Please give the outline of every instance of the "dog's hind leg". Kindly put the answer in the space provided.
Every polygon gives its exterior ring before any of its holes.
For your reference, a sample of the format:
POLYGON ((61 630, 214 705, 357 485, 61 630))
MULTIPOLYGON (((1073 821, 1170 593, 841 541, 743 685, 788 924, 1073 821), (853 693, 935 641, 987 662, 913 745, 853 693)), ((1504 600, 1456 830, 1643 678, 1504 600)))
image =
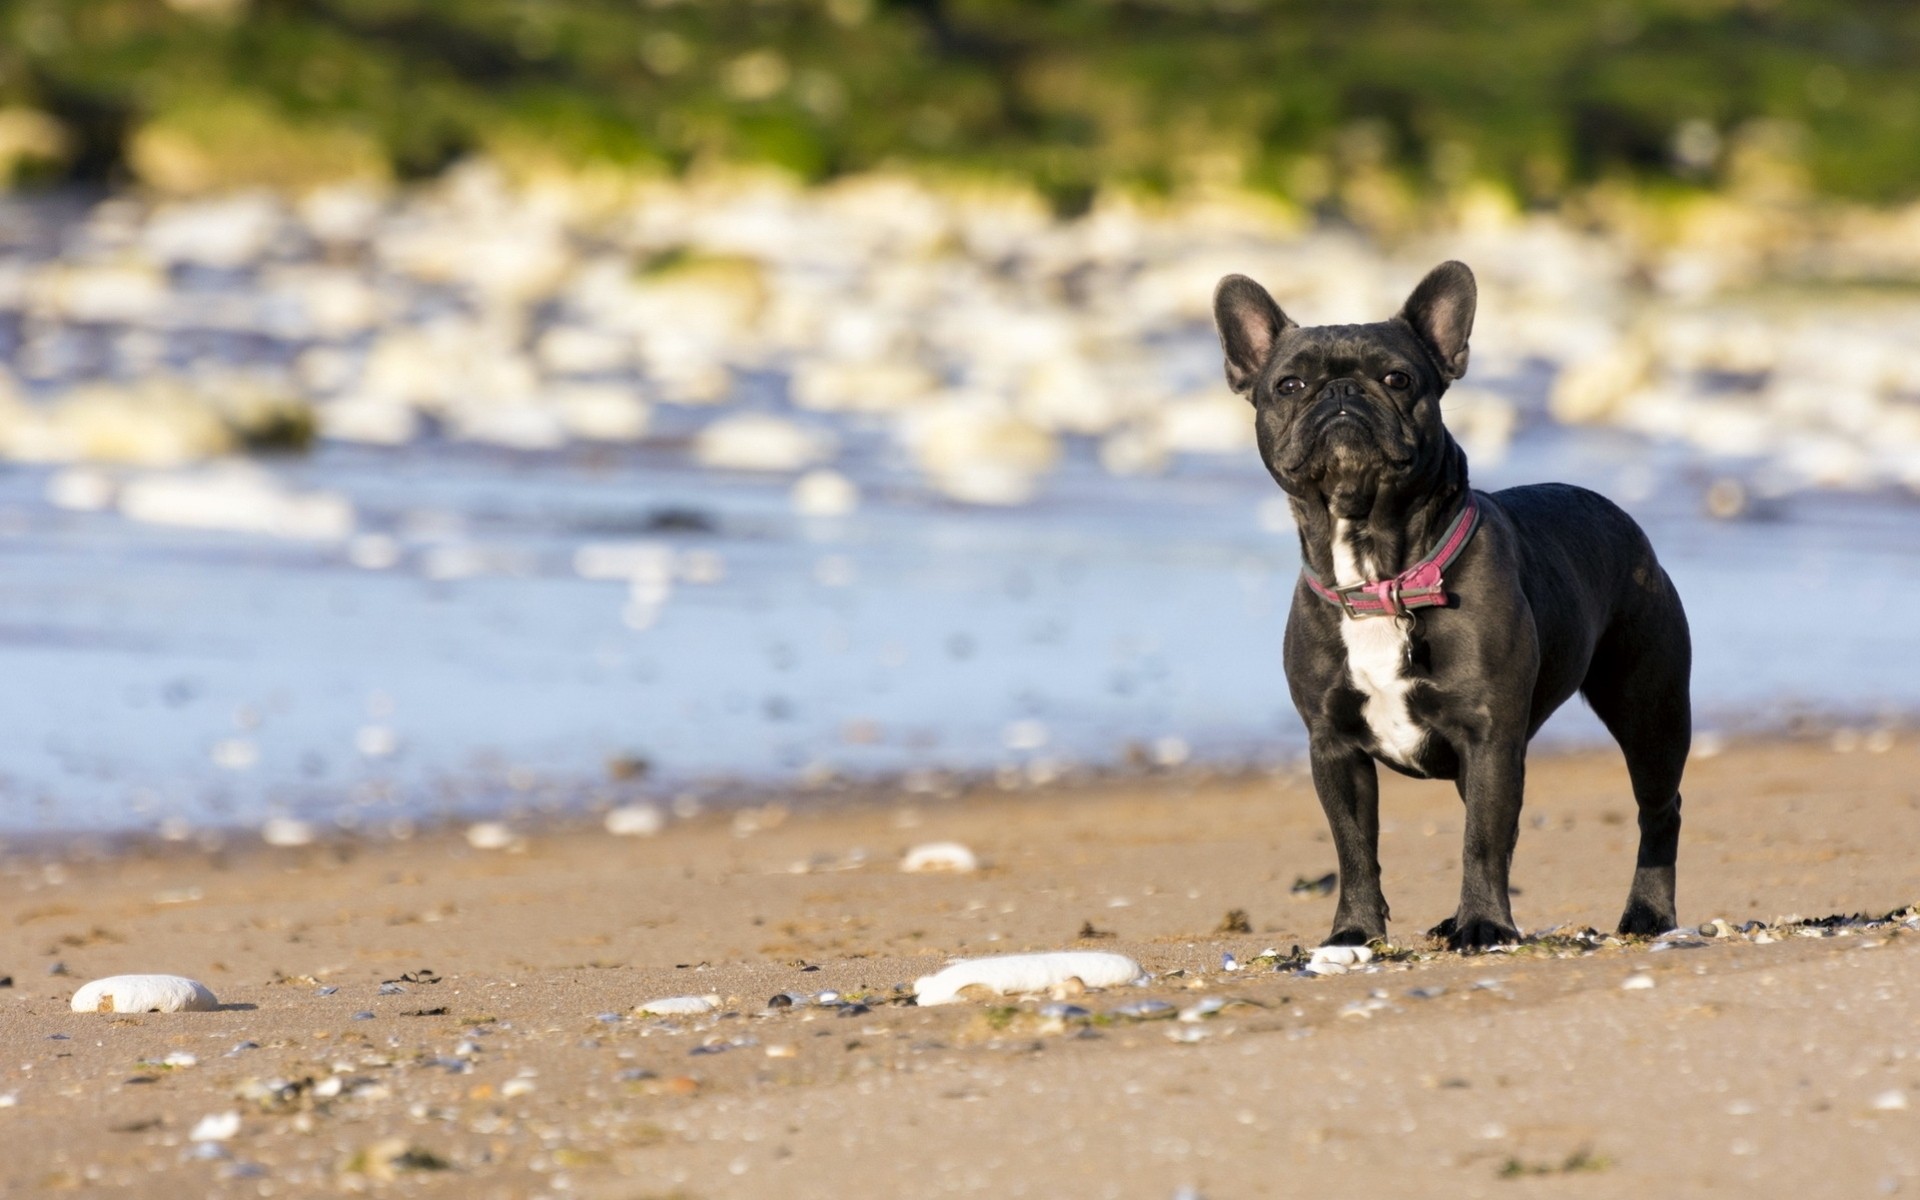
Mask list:
POLYGON ((1632 887, 1617 930, 1624 935, 1652 935, 1676 926, 1675 879, 1682 803, 1679 789, 1691 742, 1690 645, 1685 617, 1664 574, 1657 611, 1620 623, 1599 641, 1581 691, 1623 750, 1637 805, 1640 838, 1632 887))

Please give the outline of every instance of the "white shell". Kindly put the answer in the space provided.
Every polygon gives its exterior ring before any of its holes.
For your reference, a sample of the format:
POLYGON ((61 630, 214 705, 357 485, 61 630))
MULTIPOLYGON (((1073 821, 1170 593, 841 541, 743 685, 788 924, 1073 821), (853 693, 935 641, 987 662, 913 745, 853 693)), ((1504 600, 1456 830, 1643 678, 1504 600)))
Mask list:
POLYGON ((267 819, 261 826, 261 837, 266 844, 278 847, 297 847, 311 844, 316 840, 317 832, 311 823, 295 818, 279 816, 267 819))
POLYGON ((1642 973, 1635 973, 1627 977, 1620 986, 1624 990, 1645 990, 1655 987, 1655 980, 1650 974, 1642 973))
POLYGON ((496 822, 479 822, 466 829, 466 839, 473 848, 483 850, 498 850, 510 848, 517 840, 511 828, 504 823, 496 822))
POLYGON ((1001 994, 1042 992, 1075 978, 1088 988, 1112 987, 1132 983, 1145 974, 1138 963, 1123 955, 1107 952, 1069 951, 1005 956, 960 961, 933 975, 916 980, 914 991, 921 1007, 957 1002, 963 988, 980 986, 1001 994))
POLYGON ((113 1012, 118 1013, 208 1011, 217 1009, 218 1001, 210 990, 200 983, 180 976, 154 974, 114 976, 90 982, 76 991, 71 1001, 71 1010, 77 1012, 113 1012))
POLYGON ((628 836, 654 836, 664 828, 665 818, 661 810, 651 805, 626 805, 609 810, 604 820, 604 827, 609 834, 628 836))
POLYGON ((912 848, 901 861, 900 869, 905 872, 950 872, 969 873, 979 869, 979 860, 970 848, 958 842, 947 841, 923 844, 912 848))
POLYGON ((222 1113, 210 1114, 199 1120, 189 1134, 189 1140, 196 1142, 215 1142, 229 1140, 238 1133, 241 1122, 240 1114, 235 1110, 222 1113))
POLYGON ((1371 961, 1374 956, 1372 950, 1365 946, 1320 946, 1313 951, 1310 960, 1310 964, 1330 964, 1346 967, 1361 965, 1371 961))
POLYGON ((635 1006, 634 1012, 657 1016, 678 1016, 701 1015, 715 1011, 719 1006, 719 997, 715 995, 696 996, 688 995, 654 999, 635 1006))

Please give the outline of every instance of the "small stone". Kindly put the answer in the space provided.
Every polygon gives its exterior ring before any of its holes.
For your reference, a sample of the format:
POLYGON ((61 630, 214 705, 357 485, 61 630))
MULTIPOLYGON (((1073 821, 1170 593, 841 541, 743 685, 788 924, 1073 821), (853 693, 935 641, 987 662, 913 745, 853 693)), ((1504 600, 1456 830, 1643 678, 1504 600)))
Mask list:
POLYGON ((1112 1015, 1128 1019, 1144 1021, 1172 1018, 1177 1014, 1177 1006, 1165 1001, 1148 999, 1123 1004, 1111 1010, 1112 1015))
POLYGON ((1874 1111, 1890 1112, 1897 1111, 1906 1111, 1909 1107, 1909 1099, 1905 1091, 1898 1089, 1889 1089, 1878 1094, 1872 1098, 1871 1107, 1874 1111))
POLYGON ((518 840, 510 827, 502 822, 479 822, 469 827, 465 834, 468 844, 475 849, 492 851, 511 848, 518 840))
POLYGON ((532 1079, 519 1077, 508 1080, 500 1086, 500 1093, 502 1097, 510 1099, 530 1094, 536 1090, 536 1084, 532 1079))
POLYGON ((217 1142, 229 1140, 239 1132, 242 1116, 236 1111, 228 1111, 223 1113, 209 1114, 198 1121, 188 1135, 192 1142, 217 1142))
POLYGON ((719 1006, 718 995, 694 996, 689 995, 654 999, 635 1006, 633 1011, 644 1015, 661 1016, 684 1016, 703 1015, 715 1011, 719 1006))
POLYGON ((1627 977, 1620 985, 1623 990, 1647 990, 1655 987, 1655 981, 1653 976, 1644 972, 1638 972, 1627 977))
POLYGON ((666 817, 661 810, 651 805, 637 804, 617 807, 609 811, 604 820, 604 827, 608 833, 618 836, 655 836, 665 828, 666 817))
POLYGON ((768 1058, 792 1058, 797 1057, 797 1049, 793 1045, 780 1043, 766 1045, 764 1053, 768 1058))

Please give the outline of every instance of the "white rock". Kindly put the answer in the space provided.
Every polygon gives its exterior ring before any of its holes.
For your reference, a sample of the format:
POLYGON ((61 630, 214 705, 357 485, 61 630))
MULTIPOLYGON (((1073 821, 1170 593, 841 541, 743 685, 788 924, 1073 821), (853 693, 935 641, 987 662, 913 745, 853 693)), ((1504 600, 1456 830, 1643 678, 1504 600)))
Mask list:
POLYGON ((1898 1089, 1891 1089, 1881 1092, 1872 1098, 1871 1108, 1876 1111, 1906 1111, 1909 1107, 1909 1100, 1905 1091, 1898 1089))
POLYGON ((572 436, 583 440, 609 442, 631 442, 640 440, 647 430, 652 414, 651 406, 629 388, 615 385, 573 384, 553 389, 551 399, 567 432, 572 436))
POLYGON ((78 989, 72 998, 70 1006, 74 1012, 108 1012, 119 1013, 209 1011, 217 1010, 218 1002, 212 992, 199 982, 176 975, 149 974, 113 976, 91 982, 78 989))
POLYGON ((241 1115, 235 1110, 222 1113, 209 1114, 198 1121, 188 1135, 190 1140, 196 1142, 216 1142, 230 1140, 240 1131, 241 1115))
POLYGON ((1647 990, 1655 987, 1655 981, 1652 975, 1644 972, 1638 972, 1627 977, 1620 985, 1623 990, 1647 990))
POLYGON ((911 848, 900 864, 902 872, 949 872, 968 873, 978 870, 980 865, 978 858, 970 848, 958 842, 946 841, 923 844, 911 848))
POLYGON ((516 843, 517 837, 509 826, 501 822, 479 822, 468 827, 465 836, 469 845, 476 849, 485 850, 496 850, 507 849, 516 843))
POLYGON ((1251 406, 1241 397, 1222 391, 1170 402, 1159 411, 1159 439, 1167 450, 1184 453, 1230 455, 1244 453, 1253 443, 1253 414, 1251 406))
POLYGON ((859 492, 857 485, 837 471, 822 468, 809 471, 796 480, 790 492, 790 498, 793 509, 803 516, 837 517, 846 515, 858 508, 859 492))
POLYGON ((129 519, 143 523, 260 534, 299 540, 339 540, 351 535, 355 521, 353 506, 342 496, 323 492, 297 493, 285 489, 266 472, 243 464, 230 464, 197 473, 154 475, 128 481, 121 490, 118 509, 129 519))
POLYGON ((1316 964, 1330 964, 1346 967, 1361 965, 1371 961, 1374 957, 1372 949, 1365 946, 1337 946, 1329 945, 1316 948, 1311 954, 1310 962, 1316 964))
POLYGON ((377 396, 345 396, 330 401, 318 407, 319 432, 323 437, 334 440, 389 446, 405 445, 418 434, 419 422, 414 410, 406 403, 377 396))
POLYGON ((576 573, 582 578, 592 580, 650 581, 667 582, 673 578, 675 571, 675 555, 672 547, 660 542, 611 542, 582 545, 575 553, 573 563, 576 573))
POLYGON ((1126 956, 1110 952, 1068 951, 993 957, 956 962, 936 974, 918 979, 913 987, 920 1006, 931 1006, 958 1002, 963 989, 979 987, 1001 995, 1043 992, 1076 979, 1087 988, 1115 987, 1137 981, 1145 974, 1139 964, 1126 956))
POLYGON ((800 470, 830 458, 835 449, 831 437, 772 414, 746 413, 719 419, 701 430, 694 441, 693 456, 700 465, 720 469, 779 472, 800 470))
POLYGON ((309 845, 316 840, 317 831, 311 823, 293 817, 278 816, 267 819, 261 826, 261 838, 268 845, 279 847, 297 847, 309 845))
POLYGON ((1051 469, 1060 454, 1058 444, 1047 431, 991 403, 963 396, 911 417, 904 430, 917 462, 936 488, 953 499, 984 505, 1018 505, 1032 498, 1039 477, 1051 469))
POLYGON ((638 804, 618 807, 611 810, 605 815, 604 826, 608 833, 623 836, 652 836, 658 834, 665 826, 665 816, 661 810, 651 805, 638 804))
POLYGON ((470 405, 449 414, 450 431, 455 438, 524 451, 552 450, 564 445, 567 439, 567 431, 559 412, 532 402, 518 402, 494 405, 470 405))
POLYGON ((117 492, 117 487, 112 477, 103 472, 88 468, 70 468, 56 473, 48 481, 45 492, 47 500, 56 507, 71 511, 99 511, 111 507, 117 492))
POLYGON ((715 1011, 720 1007, 720 997, 710 994, 701 996, 691 995, 658 998, 635 1006, 633 1012, 657 1016, 686 1016, 701 1015, 715 1011))

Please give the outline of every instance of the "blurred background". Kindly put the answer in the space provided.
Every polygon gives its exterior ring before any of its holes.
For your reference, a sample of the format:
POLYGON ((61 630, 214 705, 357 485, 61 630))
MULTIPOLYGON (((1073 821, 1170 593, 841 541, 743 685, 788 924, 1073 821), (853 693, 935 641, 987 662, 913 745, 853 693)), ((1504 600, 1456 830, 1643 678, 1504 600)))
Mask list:
MULTIPOLYGON (((1841 750, 1885 751, 1920 705, 1910 598, 1920 591, 1920 7, 1882 0, 1302 1, 1281 0, 0 0, 0 819, 0 831, 257 827, 292 843, 332 826, 398 834, 451 813, 623 810, 637 829, 710 804, 828 795, 877 782, 932 793, 981 777, 1018 789, 1108 773, 1288 770, 1302 748, 1278 653, 1298 558, 1286 507, 1252 452, 1249 409, 1224 389, 1207 304, 1221 273, 1254 274, 1303 322, 1381 319, 1435 260, 1465 258, 1482 281, 1472 372, 1447 402, 1482 487, 1560 478, 1602 489, 1647 524, 1694 617, 1701 753, 1738 734, 1816 733, 1841 750)), ((1577 710, 1542 735, 1566 745, 1604 736, 1577 710)))

